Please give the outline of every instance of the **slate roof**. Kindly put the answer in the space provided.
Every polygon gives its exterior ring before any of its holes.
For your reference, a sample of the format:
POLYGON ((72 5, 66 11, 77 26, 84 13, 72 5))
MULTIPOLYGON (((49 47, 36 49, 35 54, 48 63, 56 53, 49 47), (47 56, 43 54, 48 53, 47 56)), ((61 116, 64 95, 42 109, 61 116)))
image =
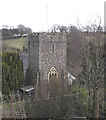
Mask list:
POLYGON ((34 90, 36 88, 33 86, 26 86, 19 89, 26 92, 28 92, 34 90))

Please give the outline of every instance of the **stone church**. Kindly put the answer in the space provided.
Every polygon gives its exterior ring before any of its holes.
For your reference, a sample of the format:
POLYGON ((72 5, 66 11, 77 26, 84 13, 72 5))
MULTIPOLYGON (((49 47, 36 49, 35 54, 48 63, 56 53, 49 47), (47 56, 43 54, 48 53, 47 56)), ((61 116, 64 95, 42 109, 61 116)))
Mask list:
POLYGON ((67 42, 66 33, 31 33, 33 34, 29 35, 29 61, 28 59, 29 64, 30 76, 31 80, 31 84, 34 85, 37 83, 41 83, 48 82, 54 75, 56 78, 60 78, 61 76, 61 71, 63 71, 65 75, 66 73, 67 75, 66 64, 66 56, 67 42))

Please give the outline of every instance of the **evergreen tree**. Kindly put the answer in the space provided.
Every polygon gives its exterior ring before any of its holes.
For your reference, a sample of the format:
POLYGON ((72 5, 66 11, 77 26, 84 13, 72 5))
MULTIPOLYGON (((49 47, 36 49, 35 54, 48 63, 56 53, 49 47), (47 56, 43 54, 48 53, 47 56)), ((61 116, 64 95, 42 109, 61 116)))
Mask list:
POLYGON ((16 92, 20 87, 23 83, 24 81, 24 75, 23 68, 23 64, 21 59, 19 59, 19 57, 18 53, 12 52, 6 52, 2 53, 2 90, 3 94, 7 95, 12 92, 16 92))

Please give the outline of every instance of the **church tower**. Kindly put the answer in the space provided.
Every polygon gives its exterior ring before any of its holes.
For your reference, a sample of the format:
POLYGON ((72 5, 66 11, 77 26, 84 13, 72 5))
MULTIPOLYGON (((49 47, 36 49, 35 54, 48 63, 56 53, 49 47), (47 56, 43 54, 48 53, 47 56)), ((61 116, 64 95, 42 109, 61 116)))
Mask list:
POLYGON ((65 72, 66 70, 66 52, 67 44, 66 33, 34 33, 29 36, 29 64, 30 74, 31 72, 32 85, 36 84, 36 82, 39 82, 42 84, 42 83, 47 82, 54 76, 58 78, 62 76, 60 75, 62 70, 65 72), (39 81, 38 80, 39 78, 39 81))

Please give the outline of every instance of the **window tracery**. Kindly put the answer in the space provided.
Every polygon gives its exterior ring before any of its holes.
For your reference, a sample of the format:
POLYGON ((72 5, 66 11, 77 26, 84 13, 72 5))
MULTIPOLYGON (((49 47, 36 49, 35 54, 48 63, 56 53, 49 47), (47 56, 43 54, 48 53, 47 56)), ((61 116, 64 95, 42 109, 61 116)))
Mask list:
POLYGON ((59 77, 58 76, 58 74, 55 67, 51 67, 51 68, 48 74, 48 81, 54 77, 55 78, 59 77))

